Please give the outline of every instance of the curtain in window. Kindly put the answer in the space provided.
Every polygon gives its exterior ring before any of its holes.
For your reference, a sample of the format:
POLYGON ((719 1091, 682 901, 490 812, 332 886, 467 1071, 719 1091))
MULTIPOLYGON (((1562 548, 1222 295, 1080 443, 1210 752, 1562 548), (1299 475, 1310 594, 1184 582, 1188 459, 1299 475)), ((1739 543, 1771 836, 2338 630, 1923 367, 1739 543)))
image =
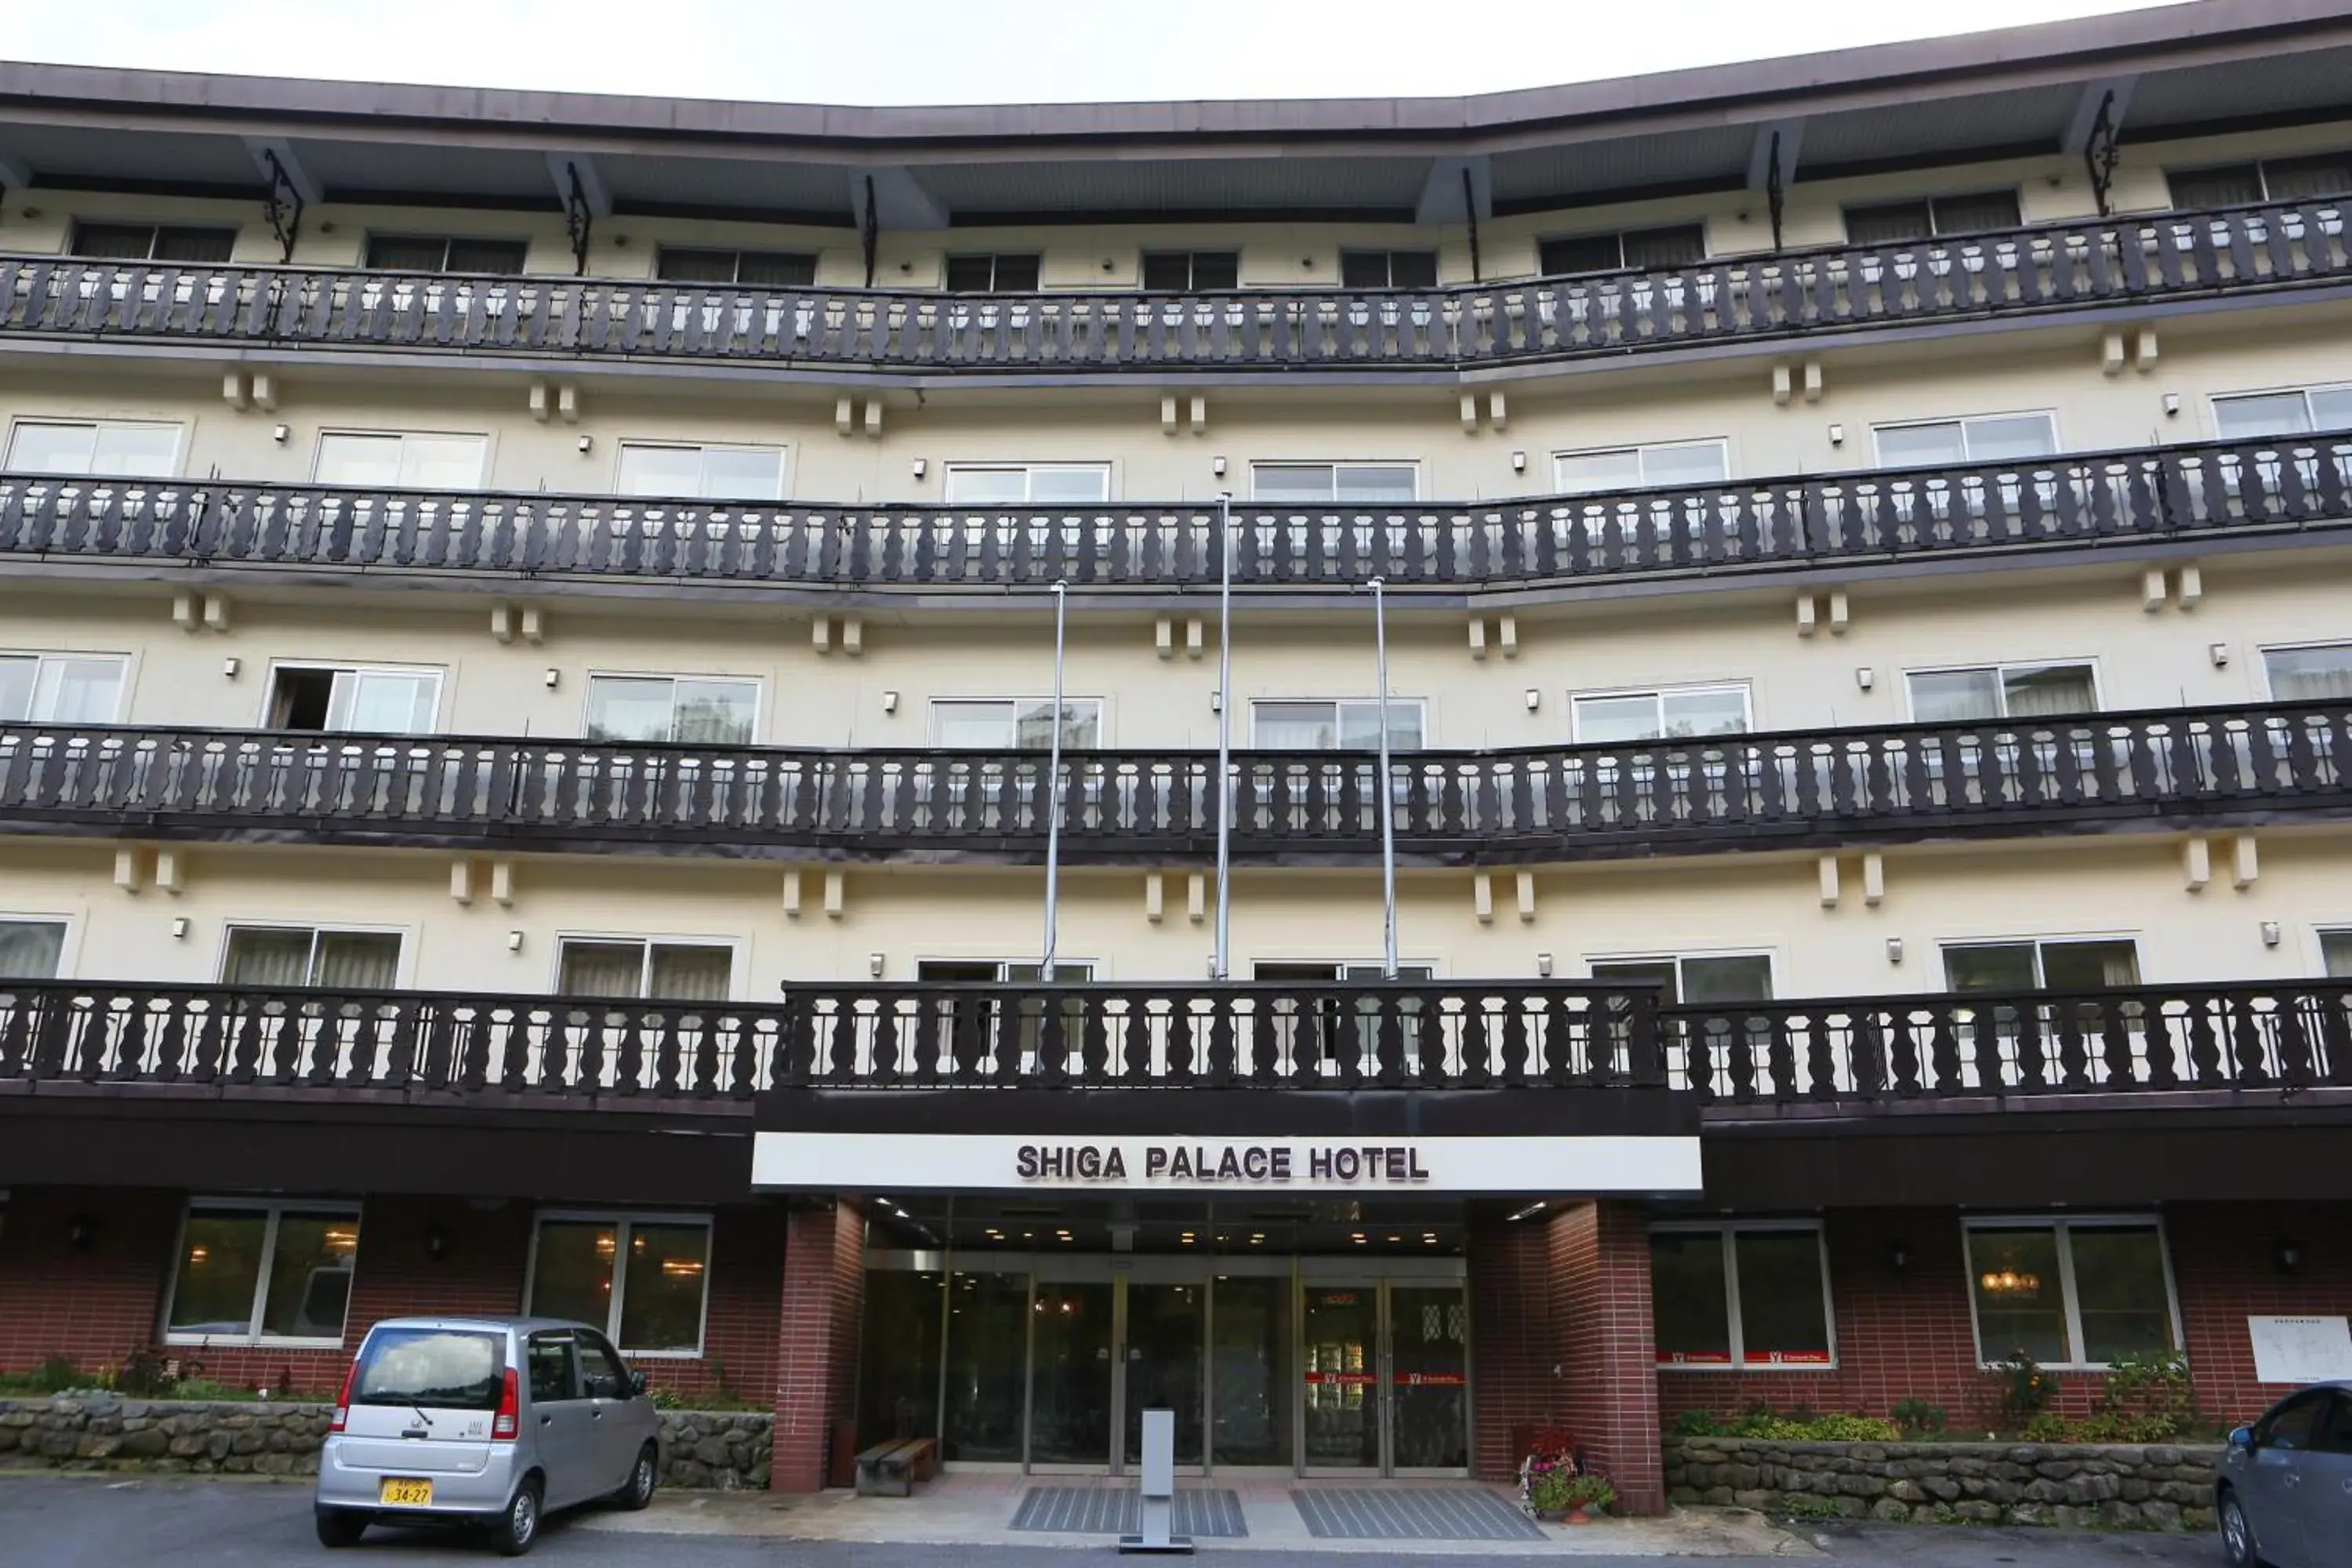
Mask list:
POLYGON ((2313 157, 2276 160, 2263 165, 2269 199, 2282 202, 2352 194, 2352 154, 2337 153, 2313 157))
POLYGON ((2173 173, 2168 175, 2172 204, 2179 210, 2252 205, 2263 199, 2262 174, 2254 164, 2244 164, 2173 173))
POLYGON ((1848 240, 1854 245, 1881 245, 1920 239, 1930 237, 1934 226, 1927 202, 1919 201, 1847 208, 1845 217, 1848 240))
POLYGON ((1658 269, 1691 266, 1706 259, 1704 227, 1693 225, 1626 232, 1623 237, 1624 265, 1631 268, 1658 269))
POLYGON ((106 723, 113 721, 124 668, 120 661, 109 658, 60 658, 43 662, 38 689, 34 700, 34 712, 39 720, 62 723, 106 723))
POLYGON ((1261 749, 1278 751, 1318 751, 1334 749, 1338 742, 1338 716, 1335 704, 1265 702, 1257 704, 1254 713, 1255 744, 1261 749))
POLYGON ((58 922, 0 921, 0 979, 46 979, 57 977, 66 926, 58 922))
POLYGON ((1937 231, 1940 234, 1966 234, 2017 227, 2021 223, 2017 194, 2012 191, 2000 191, 1936 199, 1933 206, 1937 231))
POLYGON ((392 933, 321 932, 318 941, 315 984, 325 989, 388 989, 396 984, 401 938, 392 933))
POLYGON ((654 999, 698 1002, 724 1001, 729 994, 731 973, 732 951, 726 948, 656 944, 653 949, 650 966, 649 994, 654 999))
POLYGON ((734 282, 737 278, 738 254, 734 251, 668 247, 665 247, 658 253, 656 274, 662 280, 724 284, 734 282))
POLYGON ((2273 698, 2283 702, 2336 700, 2352 699, 2352 644, 2324 647, 2275 650, 2267 654, 2273 698))
POLYGON ((751 742, 757 689, 746 682, 679 680, 675 687, 674 739, 681 743, 716 745, 745 745, 751 742))
POLYGON ((563 944, 557 989, 565 995, 618 998, 637 998, 644 982, 645 951, 641 943, 568 942, 563 944))
POLYGON ((2002 673, 2004 698, 2009 716, 2021 718, 2087 713, 2096 710, 2095 695, 2090 668, 2082 665, 2008 669, 2002 673))
POLYGON ((222 979, 226 984, 272 988, 299 987, 308 984, 313 933, 307 929, 294 930, 249 928, 231 930, 222 979))

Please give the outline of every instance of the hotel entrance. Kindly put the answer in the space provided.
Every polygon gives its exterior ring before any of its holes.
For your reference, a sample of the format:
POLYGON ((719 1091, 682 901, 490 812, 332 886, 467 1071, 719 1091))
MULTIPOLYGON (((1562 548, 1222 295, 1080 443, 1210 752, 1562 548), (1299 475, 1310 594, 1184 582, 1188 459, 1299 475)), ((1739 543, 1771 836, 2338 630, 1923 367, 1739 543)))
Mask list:
POLYGON ((1020 1254, 875 1249, 868 1252, 858 1419, 860 1446, 894 1437, 936 1436, 944 1463, 1046 1474, 1129 1474, 1140 1462, 1141 1413, 1154 1407, 1175 1412, 1175 1462, 1187 1474, 1466 1475, 1470 1410, 1467 1302, 1461 1258, 1396 1258, 1370 1269, 1356 1258, 1020 1254))

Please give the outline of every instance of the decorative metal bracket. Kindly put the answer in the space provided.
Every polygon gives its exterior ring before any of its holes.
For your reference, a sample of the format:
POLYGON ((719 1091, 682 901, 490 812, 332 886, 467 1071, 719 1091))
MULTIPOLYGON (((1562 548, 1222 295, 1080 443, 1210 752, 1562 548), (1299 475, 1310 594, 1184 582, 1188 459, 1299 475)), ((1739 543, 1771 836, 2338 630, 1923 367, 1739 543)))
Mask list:
POLYGON ((274 149, 265 148, 260 150, 270 178, 264 203, 265 216, 281 248, 281 263, 291 264, 306 205, 299 190, 274 149))
POLYGON ((860 237, 863 254, 866 287, 870 288, 876 285, 879 226, 875 181, 873 175, 869 174, 864 177, 865 207, 859 217, 860 237))
POLYGON ((2113 116, 2116 94, 2111 89, 2105 93, 2084 143, 2084 156, 2100 217, 2112 216, 2111 195, 2112 178, 2120 156, 2116 130, 2113 116))
POLYGON ((1780 155, 1781 132, 1776 130, 1771 135, 1765 189, 1772 234, 1773 249, 1777 253, 1783 248, 1783 234, 1785 191, 1780 155))
POLYGON ((1483 278, 1481 261, 1477 209, 1473 175, 1465 165, 1461 172, 1465 216, 1468 229, 1468 242, 1473 282, 1481 281, 1483 278))
POLYGON ((584 277, 587 273, 593 211, 583 185, 576 163, 566 163, 567 187, 564 196, 564 215, 566 230, 575 261, 575 276, 584 277))

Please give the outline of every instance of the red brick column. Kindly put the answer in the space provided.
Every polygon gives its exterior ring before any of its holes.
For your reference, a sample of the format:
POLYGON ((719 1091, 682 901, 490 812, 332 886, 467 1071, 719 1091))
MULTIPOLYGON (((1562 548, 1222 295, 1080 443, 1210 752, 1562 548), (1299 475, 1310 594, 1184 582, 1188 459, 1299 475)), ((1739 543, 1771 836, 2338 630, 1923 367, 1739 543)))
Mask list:
POLYGON ((770 1487, 781 1492, 813 1492, 824 1488, 832 1424, 854 1416, 862 1305, 865 1218, 846 1204, 828 1202, 790 1211, 787 1220, 776 1359, 774 1447, 770 1487))
POLYGON ((1646 1220, 1638 1205, 1586 1201, 1570 1205, 1545 1223, 1549 1250, 1550 1317, 1560 1374, 1556 1403, 1560 1416, 1593 1464, 1614 1483, 1620 1509, 1635 1513, 1662 1513, 1664 1501, 1646 1220))
POLYGON ((1514 1479, 1520 1458, 1513 1440, 1514 1429, 1555 1424, 1559 1381, 1552 1375, 1557 1352, 1551 1312, 1550 1251, 1546 1229, 1541 1224, 1509 1224, 1497 1219, 1473 1229, 1467 1250, 1467 1281, 1473 1328, 1471 1350, 1475 1425, 1472 1439, 1472 1473, 1491 1482, 1514 1479))

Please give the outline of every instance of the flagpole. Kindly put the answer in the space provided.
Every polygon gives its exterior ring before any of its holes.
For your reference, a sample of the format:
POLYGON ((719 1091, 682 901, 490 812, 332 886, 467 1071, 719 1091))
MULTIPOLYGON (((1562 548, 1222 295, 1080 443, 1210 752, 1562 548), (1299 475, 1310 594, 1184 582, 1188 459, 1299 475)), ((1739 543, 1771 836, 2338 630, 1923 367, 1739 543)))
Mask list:
POLYGON ((1384 580, 1376 575, 1370 580, 1375 608, 1379 739, 1379 781, 1377 797, 1381 830, 1383 918, 1383 978, 1393 982, 1399 975, 1393 818, 1394 812, 1389 716, 1389 681, 1385 632, 1384 580))
POLYGON ((1064 710, 1066 581, 1058 579, 1052 586, 1055 606, 1055 666, 1049 767, 1045 794, 1048 826, 1045 869, 1045 930, 1040 977, 1047 984, 1055 981, 1058 931, 1058 855, 1062 810, 1061 760, 1064 710))
POLYGON ((1231 521, 1231 497, 1229 491, 1219 497, 1219 542, 1220 563, 1219 635, 1220 652, 1218 697, 1219 733, 1217 765, 1218 814, 1215 855, 1216 901, 1213 975, 1220 983, 1229 978, 1229 870, 1230 825, 1234 802, 1230 759, 1232 700, 1230 648, 1233 549, 1231 521))

